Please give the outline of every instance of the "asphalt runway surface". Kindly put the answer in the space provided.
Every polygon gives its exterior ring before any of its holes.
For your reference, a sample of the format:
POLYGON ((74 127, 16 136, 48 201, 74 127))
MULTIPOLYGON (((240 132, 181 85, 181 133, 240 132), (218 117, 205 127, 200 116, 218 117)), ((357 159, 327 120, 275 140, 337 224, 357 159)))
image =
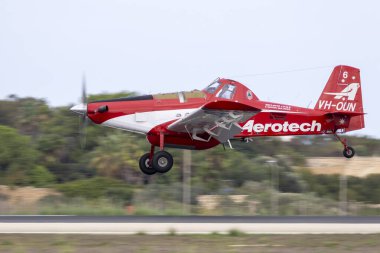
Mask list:
POLYGON ((204 234, 216 232, 221 233, 229 233, 229 231, 236 230, 246 233, 255 234, 369 234, 380 233, 380 216, 361 217, 357 216, 287 216, 279 217, 257 216, 0 216, 0 233, 26 233, 87 234, 134 234, 138 233, 155 234, 165 234, 169 233, 188 234, 204 234))

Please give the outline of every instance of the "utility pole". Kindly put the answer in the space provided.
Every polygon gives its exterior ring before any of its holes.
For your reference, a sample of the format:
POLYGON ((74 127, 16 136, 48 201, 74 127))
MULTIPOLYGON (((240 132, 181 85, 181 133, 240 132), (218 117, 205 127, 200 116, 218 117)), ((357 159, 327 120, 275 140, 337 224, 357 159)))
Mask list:
POLYGON ((278 196, 279 192, 279 171, 277 165, 277 161, 275 160, 268 160, 265 162, 269 165, 271 172, 271 184, 272 188, 271 201, 271 215, 278 215, 279 204, 279 200, 278 196))
POLYGON ((348 202, 347 191, 347 172, 346 170, 348 161, 347 161, 344 166, 343 170, 340 176, 339 189, 339 195, 340 215, 344 216, 348 214, 348 207, 347 200, 348 202))
POLYGON ((189 213, 190 212, 191 200, 191 150, 183 150, 183 197, 182 195, 183 201, 183 214, 189 213))

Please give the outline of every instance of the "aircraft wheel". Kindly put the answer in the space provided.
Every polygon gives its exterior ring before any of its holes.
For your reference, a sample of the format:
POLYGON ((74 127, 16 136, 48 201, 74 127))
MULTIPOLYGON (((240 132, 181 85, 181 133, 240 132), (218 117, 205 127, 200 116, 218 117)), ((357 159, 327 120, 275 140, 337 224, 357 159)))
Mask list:
POLYGON ((165 151, 159 151, 154 154, 152 163, 153 167, 157 172, 161 173, 165 173, 169 171, 172 167, 173 165, 173 158, 171 154, 165 151))
POLYGON ((139 161, 139 165, 140 169, 144 174, 151 175, 155 174, 157 171, 150 165, 150 161, 149 156, 150 158, 150 153, 146 153, 141 157, 139 161))
POLYGON ((352 147, 348 146, 343 150, 343 155, 347 158, 351 158, 355 155, 355 151, 352 147))

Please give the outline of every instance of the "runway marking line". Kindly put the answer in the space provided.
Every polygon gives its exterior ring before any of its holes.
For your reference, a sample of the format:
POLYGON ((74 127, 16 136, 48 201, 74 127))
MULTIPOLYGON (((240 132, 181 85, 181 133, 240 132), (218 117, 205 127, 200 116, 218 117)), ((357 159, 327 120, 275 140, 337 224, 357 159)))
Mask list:
POLYGON ((255 244, 247 245, 241 244, 243 245, 227 245, 230 247, 283 247, 286 245, 279 245, 263 244, 255 244))

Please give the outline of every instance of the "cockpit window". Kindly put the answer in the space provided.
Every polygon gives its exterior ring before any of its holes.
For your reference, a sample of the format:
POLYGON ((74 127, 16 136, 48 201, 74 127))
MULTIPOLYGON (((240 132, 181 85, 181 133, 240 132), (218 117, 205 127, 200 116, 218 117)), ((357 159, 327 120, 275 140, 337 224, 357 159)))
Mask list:
POLYGON ((232 99, 233 96, 235 92, 236 86, 231 84, 226 84, 218 93, 216 96, 220 98, 231 99, 232 99))
POLYGON ((214 81, 208 86, 204 89, 205 92, 210 94, 214 94, 216 90, 217 90, 220 85, 219 78, 214 81))

